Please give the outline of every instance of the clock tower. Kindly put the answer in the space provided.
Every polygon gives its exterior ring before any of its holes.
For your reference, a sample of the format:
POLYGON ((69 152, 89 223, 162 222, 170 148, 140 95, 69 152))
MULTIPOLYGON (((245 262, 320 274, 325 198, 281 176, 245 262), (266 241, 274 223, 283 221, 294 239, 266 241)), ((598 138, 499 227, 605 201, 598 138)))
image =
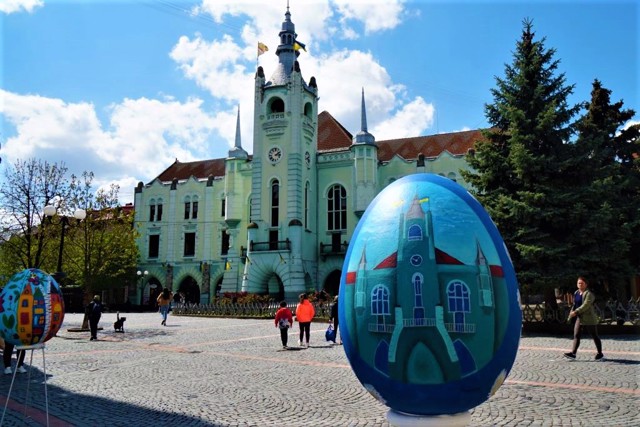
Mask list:
POLYGON ((317 270, 317 226, 316 222, 317 202, 317 174, 315 164, 317 148, 317 87, 313 76, 308 83, 303 79, 298 60, 303 44, 297 41, 297 36, 288 5, 279 35, 279 45, 276 51, 278 63, 270 78, 266 78, 263 68, 259 66, 255 78, 254 111, 254 154, 252 162, 251 210, 247 244, 248 249, 242 288, 248 292, 277 294, 291 298, 313 286, 312 278, 317 270))

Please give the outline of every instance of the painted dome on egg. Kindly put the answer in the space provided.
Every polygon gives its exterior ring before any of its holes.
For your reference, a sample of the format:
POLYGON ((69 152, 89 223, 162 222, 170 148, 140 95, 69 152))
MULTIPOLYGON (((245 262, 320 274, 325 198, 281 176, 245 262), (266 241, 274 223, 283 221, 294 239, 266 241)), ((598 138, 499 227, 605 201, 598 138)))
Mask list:
POLYGON ((21 346, 26 346, 44 343, 55 335, 61 326, 64 318, 64 301, 58 284, 53 277, 37 269, 27 269, 12 276, 0 293, 0 335, 8 342, 21 346))
POLYGON ((515 274, 503 241, 485 210, 464 188, 445 178, 428 174, 416 174, 396 181, 380 193, 367 209, 355 231, 346 257, 341 281, 339 314, 345 351, 354 371, 367 390, 392 409, 406 413, 426 415, 459 413, 474 407, 486 400, 503 382, 515 359, 521 329, 521 314, 515 274))

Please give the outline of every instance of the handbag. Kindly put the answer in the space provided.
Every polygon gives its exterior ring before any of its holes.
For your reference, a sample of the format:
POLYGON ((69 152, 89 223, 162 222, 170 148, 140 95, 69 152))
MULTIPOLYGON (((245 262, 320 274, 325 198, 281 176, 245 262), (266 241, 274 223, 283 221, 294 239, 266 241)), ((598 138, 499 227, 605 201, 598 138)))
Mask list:
POLYGON ((331 341, 335 343, 336 337, 336 332, 333 327, 333 325, 329 325, 325 333, 326 342, 327 341, 331 341))

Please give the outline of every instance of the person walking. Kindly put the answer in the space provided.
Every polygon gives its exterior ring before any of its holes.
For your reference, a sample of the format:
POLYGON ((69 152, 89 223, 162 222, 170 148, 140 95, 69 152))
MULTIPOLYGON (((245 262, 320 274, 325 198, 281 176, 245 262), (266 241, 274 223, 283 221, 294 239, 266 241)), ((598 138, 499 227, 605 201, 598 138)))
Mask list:
POLYGON ((309 348, 310 334, 310 325, 313 318, 315 314, 315 310, 313 306, 308 299, 307 295, 304 293, 299 295, 299 302, 296 309, 296 318, 299 324, 300 329, 299 338, 299 346, 303 346, 303 338, 306 338, 306 347, 309 348))
POLYGON ((598 318, 594 308, 595 296, 592 292, 588 290, 588 284, 583 276, 577 278, 577 290, 574 294, 574 302, 567 321, 574 322, 574 334, 572 351, 564 354, 565 358, 572 360, 576 359, 576 354, 580 345, 581 335, 583 330, 590 334, 595 344, 597 352, 595 356, 595 361, 603 360, 602 345, 597 330, 598 318))
MULTIPOLYGON (((329 323, 333 323, 333 328, 336 340, 337 338, 338 340, 338 328, 339 324, 338 315, 338 296, 336 295, 330 308, 330 314, 329 323)), ((342 344, 341 337, 339 343, 340 344, 342 344)), ((337 343, 336 342, 334 338, 333 344, 337 343)))
POLYGON ((162 291, 158 296, 157 301, 159 307, 159 311, 162 316, 162 320, 161 325, 166 326, 166 322, 172 297, 171 291, 166 287, 162 291))
POLYGON ((291 310, 287 307, 287 303, 283 300, 280 304, 280 307, 277 311, 275 317, 275 326, 280 329, 281 339, 283 349, 287 349, 288 337, 288 330, 293 323, 293 316, 291 310))
POLYGON ((87 308, 87 312, 89 321, 90 331, 91 335, 90 340, 97 340, 97 335, 98 325, 103 309, 103 304, 101 303, 101 299, 99 295, 94 295, 93 300, 88 304, 87 308))
MULTIPOLYGON (((4 374, 12 374, 13 372, 11 367, 12 363, 11 364, 12 355, 15 345, 11 343, 5 341, 4 345, 3 354, 4 370, 4 374)), ((17 369, 16 369, 18 373, 26 373, 27 371, 23 366, 26 353, 26 350, 18 350, 17 353, 17 369)))

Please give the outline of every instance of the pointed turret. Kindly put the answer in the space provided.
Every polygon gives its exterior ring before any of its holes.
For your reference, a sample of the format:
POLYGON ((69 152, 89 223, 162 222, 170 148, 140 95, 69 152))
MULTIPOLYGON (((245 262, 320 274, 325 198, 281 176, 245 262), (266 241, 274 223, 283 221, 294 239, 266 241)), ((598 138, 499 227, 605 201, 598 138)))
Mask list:
POLYGON ((278 85, 282 85, 286 84, 292 72, 296 66, 296 58, 300 55, 296 47, 296 43, 300 46, 304 46, 296 42, 297 35, 295 31, 295 25, 291 20, 291 15, 288 3, 285 15, 285 19, 282 24, 281 30, 279 33, 280 43, 276 51, 278 58, 278 64, 274 72, 269 80, 268 84, 278 85))
POLYGON ((366 108, 365 101, 364 88, 362 88, 361 103, 361 130, 357 133, 353 139, 353 144, 364 144, 375 145, 375 137, 369 133, 367 127, 366 108))
POLYGON ((236 127, 235 144, 233 149, 229 150, 228 155, 229 158, 242 159, 248 159, 248 153, 242 148, 241 144, 240 121, 240 108, 238 105, 237 120, 236 127))
POLYGON ((407 210, 406 219, 407 221, 411 219, 420 219, 424 220, 425 216, 424 212, 421 206, 420 200, 416 194, 408 211, 407 210))

